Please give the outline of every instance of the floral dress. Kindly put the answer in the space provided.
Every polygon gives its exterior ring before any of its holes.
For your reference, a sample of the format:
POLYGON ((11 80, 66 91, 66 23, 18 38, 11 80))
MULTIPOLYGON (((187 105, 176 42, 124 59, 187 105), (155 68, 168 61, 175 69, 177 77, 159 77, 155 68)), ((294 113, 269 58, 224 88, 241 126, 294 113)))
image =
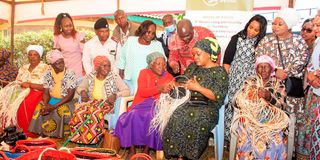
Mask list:
POLYGON ((216 97, 216 101, 209 100, 201 94, 199 92, 191 91, 191 101, 184 104, 175 110, 169 120, 163 132, 163 148, 166 158, 169 158, 173 156, 182 156, 191 159, 199 159, 207 145, 210 134, 212 130, 218 122, 219 116, 219 108, 223 105, 224 99, 227 93, 228 81, 227 74, 223 67, 202 68, 193 63, 186 69, 184 76, 191 78, 195 76, 200 85, 212 91, 216 97), (194 100, 201 100, 204 104, 192 102, 194 100))

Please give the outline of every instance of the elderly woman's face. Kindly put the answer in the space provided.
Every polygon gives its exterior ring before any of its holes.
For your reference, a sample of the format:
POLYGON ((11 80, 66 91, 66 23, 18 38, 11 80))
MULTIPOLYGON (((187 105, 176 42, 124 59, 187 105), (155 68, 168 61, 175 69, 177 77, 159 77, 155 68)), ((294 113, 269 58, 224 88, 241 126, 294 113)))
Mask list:
POLYGON ((28 59, 30 64, 33 65, 38 65, 40 62, 40 56, 37 51, 31 50, 28 52, 28 59))
POLYGON ((73 24, 71 20, 71 19, 68 18, 68 17, 64 17, 66 18, 63 18, 61 22, 61 26, 62 30, 65 35, 71 35, 71 34, 73 30, 73 24))
POLYGON ((56 73, 58 73, 64 71, 65 65, 64 60, 65 59, 61 58, 52 64, 51 65, 56 73))
POLYGON ((260 23, 257 21, 252 21, 249 25, 247 29, 247 37, 249 38, 253 38, 257 36, 260 32, 260 23))
POLYGON ((315 32, 313 30, 313 26, 312 22, 307 22, 304 24, 303 25, 301 29, 301 32, 300 33, 302 37, 303 37, 305 41, 312 39, 315 39, 315 32))
POLYGON ((289 29, 287 25, 283 19, 279 17, 276 17, 273 22, 272 24, 272 28, 273 34, 274 32, 277 36, 281 36, 284 35, 288 32, 288 28, 289 29))
POLYGON ((160 57, 156 58, 152 63, 151 61, 150 68, 156 75, 161 76, 165 70, 166 66, 166 62, 164 57, 160 57))
POLYGON ((269 79, 272 72, 272 66, 271 68, 270 64, 266 63, 261 63, 257 66, 256 70, 257 74, 264 80, 269 79))
POLYGON ((100 65, 97 69, 98 74, 100 74, 104 76, 108 75, 108 74, 111 70, 111 64, 109 60, 105 60, 107 61, 102 61, 100 64, 100 65))
POLYGON ((143 39, 147 42, 151 42, 154 38, 156 34, 156 26, 154 25, 150 25, 148 28, 147 32, 143 35, 142 36, 143 39))
POLYGON ((202 50, 198 48, 193 47, 195 48, 192 49, 192 54, 195 62, 196 64, 196 65, 204 67, 205 66, 211 61, 210 58, 210 54, 205 52, 202 50))

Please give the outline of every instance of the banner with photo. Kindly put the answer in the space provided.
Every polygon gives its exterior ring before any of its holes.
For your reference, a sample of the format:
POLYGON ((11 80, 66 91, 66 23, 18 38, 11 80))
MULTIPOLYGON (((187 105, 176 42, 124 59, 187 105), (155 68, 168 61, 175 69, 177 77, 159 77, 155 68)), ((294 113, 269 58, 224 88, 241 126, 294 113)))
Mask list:
POLYGON ((223 53, 230 40, 230 38, 244 28, 245 25, 252 16, 253 6, 253 0, 186 0, 186 14, 185 18, 190 19, 194 27, 195 26, 202 26, 207 28, 211 30, 215 35, 222 49, 222 53, 223 53))

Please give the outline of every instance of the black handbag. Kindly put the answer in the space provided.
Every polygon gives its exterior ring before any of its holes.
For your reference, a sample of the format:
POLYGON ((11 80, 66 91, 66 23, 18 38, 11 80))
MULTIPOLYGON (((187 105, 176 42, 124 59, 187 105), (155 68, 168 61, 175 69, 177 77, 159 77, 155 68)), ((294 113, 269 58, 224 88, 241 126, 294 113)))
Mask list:
MULTIPOLYGON (((287 95, 287 96, 292 97, 299 98, 304 97, 303 79, 295 77, 287 77, 285 80, 285 87, 287 95)), ((285 69, 285 65, 284 64, 282 55, 281 50, 279 45, 279 41, 277 36, 278 45, 277 43, 278 47, 279 55, 282 63, 283 69, 285 69)))

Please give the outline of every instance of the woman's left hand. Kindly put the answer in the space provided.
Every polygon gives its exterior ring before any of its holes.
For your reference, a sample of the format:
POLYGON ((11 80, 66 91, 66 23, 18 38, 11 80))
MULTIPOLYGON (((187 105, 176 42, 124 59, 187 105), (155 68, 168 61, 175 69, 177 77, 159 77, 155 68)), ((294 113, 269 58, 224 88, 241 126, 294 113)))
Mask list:
POLYGON ((114 105, 115 102, 117 97, 116 94, 112 94, 114 95, 109 96, 107 100, 107 101, 110 105, 114 105))
POLYGON ((47 115, 52 111, 56 108, 55 107, 48 104, 46 105, 44 105, 41 109, 40 114, 43 116, 47 115))
POLYGON ((31 84, 30 82, 23 82, 19 85, 23 88, 30 88, 31 84))
POLYGON ((196 76, 194 76, 193 79, 188 80, 185 85, 187 89, 194 91, 198 91, 201 86, 198 82, 196 78, 196 76))

